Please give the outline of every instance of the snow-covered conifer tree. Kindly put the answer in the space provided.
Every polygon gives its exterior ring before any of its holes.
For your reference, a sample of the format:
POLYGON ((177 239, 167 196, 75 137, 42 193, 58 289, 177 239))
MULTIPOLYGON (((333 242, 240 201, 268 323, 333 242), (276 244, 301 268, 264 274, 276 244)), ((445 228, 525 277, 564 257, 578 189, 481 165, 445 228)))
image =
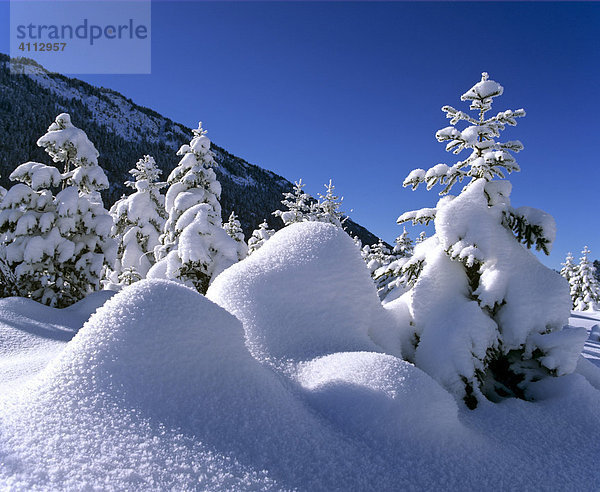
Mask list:
POLYGON ((55 122, 50 125, 46 134, 38 139, 37 145, 41 147, 52 157, 53 161, 63 163, 64 167, 63 176, 63 187, 75 185, 83 195, 88 195, 93 202, 103 203, 98 192, 109 187, 108 180, 103 170, 98 164, 98 158, 99 154, 92 142, 90 142, 85 132, 73 125, 69 114, 63 113, 56 117, 55 122))
POLYGON ((487 118, 493 98, 503 93, 503 87, 483 73, 481 80, 461 96, 462 101, 471 101, 470 108, 478 112, 478 118, 448 106, 441 108, 454 126, 462 120, 468 124, 462 131, 452 125, 437 132, 438 141, 447 142, 446 150, 458 155, 463 149, 470 152, 467 158, 452 165, 438 164, 428 170, 418 169, 411 172, 403 184, 415 188, 424 182, 429 189, 438 184, 443 185, 440 195, 446 195, 457 182, 468 181, 458 196, 444 196, 435 207, 402 214, 398 222, 427 223, 434 220, 436 234, 416 246, 413 258, 407 263, 415 275, 414 287, 407 300, 413 320, 404 348, 406 357, 437 380, 473 409, 484 396, 494 401, 509 396, 528 398, 529 383, 550 375, 559 376, 574 371, 586 335, 584 330, 561 330, 568 322, 570 303, 566 285, 557 273, 543 266, 527 248, 533 246, 548 253, 555 236, 555 222, 549 214, 527 207, 513 208, 510 203, 511 183, 493 179, 520 169, 512 153, 522 149, 521 142, 496 140, 506 125, 516 125, 516 118, 526 115, 524 110, 506 110, 487 118))
POLYGON ((33 162, 29 162, 18 166, 9 178, 23 182, 10 188, 0 203, 0 234, 2 245, 0 251, 2 267, 2 295, 30 296, 34 299, 51 304, 52 292, 46 292, 45 286, 51 282, 47 270, 55 270, 60 261, 65 259, 64 248, 70 246, 53 225, 56 218, 56 206, 52 193, 44 188, 61 185, 61 175, 56 168, 33 162), (59 247, 62 254, 56 254, 59 247))
POLYGON ((415 243, 418 244, 422 243, 423 242, 427 239, 427 236, 425 231, 421 231, 418 238, 416 239, 415 243))
POLYGON ((600 309, 600 287, 595 276, 595 269, 588 257, 590 251, 586 245, 582 252, 582 256, 573 276, 571 278, 571 294, 574 309, 578 311, 596 310, 600 309))
POLYGON ((397 237, 395 241, 395 245, 392 252, 395 256, 403 258, 407 258, 413 255, 413 242, 407 233, 405 226, 402 233, 397 237))
POLYGON ((378 288, 378 289, 382 286, 377 278, 376 272, 383 267, 389 265, 393 258, 390 250, 384 242, 380 238, 378 243, 370 246, 366 245, 363 249, 363 257, 367 263, 367 267, 378 288))
POLYGON ((200 123, 199 128, 193 131, 193 137, 189 145, 183 145, 177 153, 181 158, 179 164, 170 174, 168 178, 169 189, 166 194, 165 205, 168 216, 161 239, 161 244, 154 250, 158 261, 148 273, 147 278, 167 278, 179 280, 193 286, 201 293, 205 293, 212 278, 238 260, 238 243, 228 235, 222 226, 220 199, 221 187, 212 168, 217 165, 210 147, 210 142, 200 123))
POLYGON ((276 232, 269 228, 266 218, 260 225, 258 229, 254 230, 248 242, 248 256, 263 246, 266 241, 276 232))
POLYGON ((3 232, 0 249, 4 264, 9 266, 14 278, 16 295, 29 297, 52 306, 64 307, 82 298, 90 292, 99 289, 104 269, 114 262, 115 243, 110 234, 112 219, 103 206, 98 190, 108 187, 108 181, 97 161, 98 153, 83 131, 73 126, 68 114, 61 114, 38 141, 55 162, 64 162, 64 171, 62 175, 55 167, 29 161, 17 167, 9 178, 21 182, 9 189, 0 205, 0 227, 3 232), (50 188, 61 186, 63 190, 54 197, 50 188))
POLYGON ((378 293, 381 300, 389 302, 404 293, 407 287, 403 271, 403 267, 407 262, 413 253, 413 243, 404 227, 403 232, 396 238, 394 247, 390 255, 390 259, 389 263, 379 268, 372 273, 378 287, 378 293))
POLYGON ((136 163, 136 167, 129 171, 136 181, 126 181, 125 185, 135 190, 134 193, 115 202, 110 212, 114 219, 112 234, 118 241, 117 259, 114 266, 111 270, 107 287, 116 289, 120 285, 129 285, 135 281, 144 278, 154 262, 154 250, 160 243, 159 239, 164 227, 167 216, 164 207, 164 198, 159 191, 167 184, 158 181, 162 171, 158 168, 154 159, 150 156, 146 155, 136 163))
POLYGON ((242 260, 247 256, 248 252, 248 247, 245 242, 244 233, 239 220, 235 213, 232 211, 229 217, 227 222, 223 226, 228 235, 237 242, 238 250, 238 260, 242 260))
POLYGON ((343 199, 334 194, 335 187, 330 179, 328 184, 324 185, 326 190, 325 195, 319 193, 319 200, 316 206, 316 215, 314 220, 333 224, 341 228, 347 218, 341 210, 340 210, 343 199))
POLYGON ((55 197, 48 188, 57 187, 62 183, 62 176, 55 167, 33 162, 29 162, 18 166, 9 178, 22 182, 11 187, 0 204, 0 230, 2 234, 2 248, 3 260, 9 267, 13 275, 13 295, 28 297, 51 306, 65 307, 80 299, 93 290, 97 290, 106 258, 112 255, 110 235, 112 219, 106 215, 96 216, 97 206, 90 203, 86 197, 79 196, 76 187, 67 187, 55 197))
POLYGON ((560 275, 564 277, 567 281, 571 290, 573 289, 573 279, 577 271, 577 266, 574 262, 574 258, 569 251, 565 259, 565 262, 561 264, 563 267, 560 271, 560 275))
POLYGON ((273 215, 281 218, 285 226, 297 222, 310 221, 315 219, 316 212, 315 205, 309 195, 305 193, 303 189, 305 186, 301 179, 294 183, 293 192, 288 192, 284 193, 284 199, 281 203, 288 209, 284 211, 280 210, 273 212, 273 215))

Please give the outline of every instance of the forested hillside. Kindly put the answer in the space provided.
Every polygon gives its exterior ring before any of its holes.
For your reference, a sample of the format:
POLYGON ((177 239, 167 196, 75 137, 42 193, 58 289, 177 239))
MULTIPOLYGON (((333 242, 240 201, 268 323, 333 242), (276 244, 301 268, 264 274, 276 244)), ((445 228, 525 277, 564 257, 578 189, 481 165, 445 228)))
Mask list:
MULTIPOLYGON (((36 145, 37 139, 45 132, 58 113, 68 112, 77 126, 83 129, 100 153, 99 163, 105 170, 110 182, 110 188, 103 193, 104 202, 110 205, 127 192, 123 182, 131 178, 128 172, 142 156, 148 154, 154 157, 165 178, 178 162, 176 150, 190 139, 192 130, 153 111, 137 105, 129 99, 110 89, 95 87, 80 80, 50 73, 30 60, 21 62, 27 65, 27 73, 36 72, 31 75, 10 74, 8 55, 0 54, 0 185, 10 187, 9 174, 20 164, 31 160, 50 164, 44 151, 36 145)), ((293 184, 284 178, 233 155, 213 143, 211 147, 219 164, 215 171, 223 189, 221 200, 224 221, 233 210, 238 215, 247 238, 265 217, 272 228, 280 229, 284 223, 270 214, 281 206, 282 193, 292 190, 293 184)), ((362 226, 348 220, 345 225, 352 234, 358 236, 364 244, 374 244, 378 239, 362 226)))

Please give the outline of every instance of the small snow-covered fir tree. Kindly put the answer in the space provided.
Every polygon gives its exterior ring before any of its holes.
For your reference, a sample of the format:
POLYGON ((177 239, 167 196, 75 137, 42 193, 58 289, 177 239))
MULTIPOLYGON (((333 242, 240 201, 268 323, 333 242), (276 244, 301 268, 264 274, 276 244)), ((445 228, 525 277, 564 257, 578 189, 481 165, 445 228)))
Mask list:
POLYGON ((302 190, 305 186, 301 179, 294 183, 293 191, 284 193, 284 198, 281 202, 288 210, 276 210, 272 215, 281 218, 285 226, 293 223, 314 220, 316 214, 315 205, 310 196, 302 190))
POLYGON ((402 233, 396 238, 394 247, 392 252, 395 256, 403 258, 409 258, 413 253, 413 242, 407 233, 405 226, 402 233))
POLYGON ((582 252, 582 256, 578 265, 570 281, 571 287, 571 295, 573 303, 573 308, 578 311, 596 310, 600 309, 600 287, 595 276, 595 268, 588 258, 590 251, 586 245, 582 252))
POLYGON ((403 232, 396 238, 394 247, 390 255, 390 262, 372 273, 378 287, 378 293, 381 301, 389 301, 393 300, 405 292, 407 286, 402 268, 413 254, 413 243, 404 227, 403 232))
POLYGON ((335 187, 330 179, 328 184, 324 185, 326 190, 324 195, 319 193, 319 200, 315 207, 316 211, 314 220, 333 224, 341 228, 347 218, 340 209, 342 204, 343 198, 334 194, 335 187))
POLYGON ((228 235, 237 242, 238 250, 237 252, 238 260, 242 260, 247 256, 248 252, 248 247, 245 242, 244 233, 239 220, 236 214, 232 211, 229 217, 227 222, 223 226, 228 235))
POLYGON ((382 282, 376 273, 382 268, 386 267, 393 259, 390 249, 387 246, 380 238, 379 241, 373 245, 366 245, 363 247, 362 254, 363 258, 367 264, 368 269, 377 286, 378 289, 382 287, 382 282))
POLYGON ((554 218, 541 211, 527 207, 513 208, 510 203, 511 183, 499 179, 520 169, 512 153, 522 149, 521 142, 496 140, 506 125, 516 125, 516 118, 526 115, 524 110, 506 110, 487 118, 493 98, 503 93, 503 87, 483 73, 481 80, 461 96, 478 114, 477 118, 448 106, 441 108, 454 126, 462 120, 468 124, 462 131, 452 125, 437 132, 438 141, 447 142, 446 149, 456 154, 468 149, 469 156, 451 166, 439 164, 426 171, 422 169, 412 170, 403 184, 415 188, 424 182, 429 190, 438 183, 444 187, 439 195, 447 195, 456 183, 467 179, 467 183, 458 196, 444 196, 435 207, 402 214, 398 222, 427 223, 434 220, 436 234, 416 246, 414 255, 405 268, 407 272, 412 271, 414 285, 407 300, 413 320, 403 348, 406 357, 437 380, 473 409, 484 396, 494 401, 510 396, 528 398, 529 383, 550 376, 559 376, 574 371, 586 335, 585 330, 562 330, 568 321, 570 304, 566 285, 557 273, 543 266, 527 248, 534 246, 548 254, 555 236, 554 218))
POLYGON ((561 264, 562 268, 560 271, 560 275, 566 279, 569 284, 570 289, 573 290, 573 279, 577 271, 577 266, 574 262, 574 258, 569 251, 565 259, 565 262, 561 264))
POLYGON ((170 174, 168 178, 169 188, 166 193, 165 206, 168 216, 161 239, 161 243, 155 250, 157 262, 148 273, 148 278, 166 278, 178 280, 192 286, 201 293, 205 293, 210 283, 211 279, 238 260, 238 243, 228 235, 222 226, 220 199, 221 187, 213 168, 217 164, 210 149, 210 142, 200 123, 198 129, 193 130, 193 137, 190 143, 182 146, 177 153, 181 158, 179 164, 170 174))
POLYGON ((162 171, 158 168, 154 159, 150 156, 146 155, 136 163, 136 167, 129 171, 136 181, 126 181, 125 185, 135 190, 134 193, 115 202, 110 212, 114 219, 112 234, 118 241, 117 259, 114 266, 109 274, 108 288, 117 288, 121 285, 128 285, 145 277, 154 262, 154 250, 160 243, 159 238, 162 233, 167 216, 164 207, 164 198, 159 191, 167 184, 158 181, 162 171))
POLYGON ((275 232, 274 230, 270 229, 266 219, 260 224, 258 229, 254 230, 248 242, 248 255, 249 255, 261 248, 267 240, 271 238, 275 232))
POLYGON ((418 244, 422 243, 423 242, 427 239, 427 236, 425 231, 421 231, 418 238, 416 239, 415 243, 418 244))

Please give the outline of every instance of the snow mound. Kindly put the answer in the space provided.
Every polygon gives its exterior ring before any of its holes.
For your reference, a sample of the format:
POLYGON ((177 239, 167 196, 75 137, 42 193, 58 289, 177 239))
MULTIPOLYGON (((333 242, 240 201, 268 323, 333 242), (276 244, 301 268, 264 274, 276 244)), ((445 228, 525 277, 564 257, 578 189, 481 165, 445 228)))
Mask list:
MULTIPOLYGON (((23 489, 40 484, 45 488, 78 489, 94 486, 122 489, 189 489, 194 483, 200 489, 235 489, 294 488, 300 483, 314 489, 318 483, 329 489, 337 483, 354 484, 366 471, 351 470, 362 454, 336 431, 323 424, 280 377, 254 359, 246 348, 242 324, 233 316, 193 290, 168 280, 147 280, 136 283, 114 296, 90 319, 56 359, 16 393, 0 402, 0 461, 8 463, 0 472, 0 485, 23 489), (314 474, 320 463, 332 463, 334 469, 314 474)), ((365 458, 365 468, 374 465, 371 459, 365 458)))
POLYGON ((450 394, 441 388, 431 377, 409 363, 390 355, 368 352, 335 353, 300 365, 296 380, 306 392, 310 403, 332 421, 355 434, 378 440, 399 439, 418 439, 425 435, 434 438, 459 428, 457 404, 450 394))
POLYGON ((105 303, 114 292, 102 291, 93 294, 65 309, 57 309, 46 306, 27 298, 13 297, 0 300, 0 385, 21 383, 38 372, 65 347, 66 343, 71 339, 95 310, 105 303))
POLYGON ((395 332, 396 321, 381 306, 375 288, 358 250, 349 236, 341 229, 330 224, 313 222, 291 224, 278 232, 257 251, 246 259, 232 266, 215 279, 206 296, 230 312, 243 322, 248 346, 255 357, 261 360, 279 363, 289 360, 302 361, 337 352, 356 351, 386 351, 396 355, 400 353, 400 338, 395 332))

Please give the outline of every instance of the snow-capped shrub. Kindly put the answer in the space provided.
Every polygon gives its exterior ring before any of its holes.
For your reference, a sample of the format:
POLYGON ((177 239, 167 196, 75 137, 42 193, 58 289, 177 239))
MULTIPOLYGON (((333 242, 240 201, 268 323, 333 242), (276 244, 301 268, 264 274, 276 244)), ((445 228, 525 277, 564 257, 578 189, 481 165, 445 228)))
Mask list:
POLYGON ((586 245, 583 250, 579 265, 575 269, 570 279, 571 292, 571 296, 573 303, 573 308, 578 311, 595 310, 600 309, 600 286, 595 276, 595 268, 588 258, 590 251, 586 245))
POLYGON ((193 137, 189 145, 182 145, 177 154, 182 156, 178 165, 170 174, 168 178, 169 188, 166 194, 165 205, 168 216, 160 242, 155 251, 157 262, 148 273, 147 278, 164 278, 177 280, 193 286, 201 293, 205 293, 212 278, 238 260, 238 246, 236 241, 229 236, 222 226, 220 199, 221 186, 212 167, 217 166, 210 148, 210 142, 200 123, 199 128, 193 131, 193 137))
POLYGON ((118 242, 117 259, 114 266, 111 270, 109 287, 113 288, 119 285, 128 285, 146 276, 147 272, 155 262, 154 255, 154 250, 160 243, 159 239, 167 217, 164 207, 164 197, 160 193, 160 189, 167 184, 158 181, 161 171, 156 165, 155 160, 150 156, 146 155, 136 163, 136 167, 130 170, 130 174, 134 177, 136 181, 126 181, 125 185, 134 189, 135 193, 116 202, 112 207, 110 212, 114 219, 112 233, 118 242))
POLYGON ((248 256, 263 246, 266 241, 276 232, 269 228, 268 224, 265 219, 259 226, 259 228, 253 231, 252 235, 248 241, 248 256))
POLYGON ((586 336, 585 330, 562 330, 568 320, 570 304, 566 283, 558 274, 543 266, 527 248, 534 246, 548 254, 555 236, 555 222, 549 214, 527 207, 513 208, 510 203, 511 183, 493 179, 520 169, 511 152, 523 149, 519 141, 503 142, 495 140, 506 125, 516 125, 515 118, 526 115, 524 110, 498 112, 496 116, 485 118, 494 97, 503 94, 503 88, 484 73, 481 80, 462 96, 479 114, 477 119, 448 105, 442 108, 453 125, 464 120, 468 125, 463 131, 451 126, 436 132, 437 141, 448 142, 445 149, 456 154, 467 148, 471 155, 451 166, 439 164, 426 171, 421 169, 413 170, 404 181, 404 186, 416 187, 424 182, 428 189, 437 184, 444 185, 441 195, 447 194, 455 183, 467 179, 468 183, 458 196, 444 196, 435 207, 402 214, 397 222, 427 223, 434 220, 436 234, 417 246, 415 254, 405 267, 414 282, 408 301, 414 324, 413 347, 404 354, 473 409, 484 396, 494 401, 509 396, 527 398, 530 383, 550 375, 559 376, 573 371, 586 336))
POLYGON ((236 214, 232 211, 227 221, 223 227, 229 236, 236 241, 237 245, 237 252, 238 260, 242 260, 247 256, 248 252, 248 247, 245 241, 243 230, 236 214))
POLYGON ((61 114, 50 127, 48 133, 38 141, 56 162, 64 162, 65 168, 62 174, 54 167, 30 161, 17 167, 10 176, 11 180, 21 181, 7 192, 0 204, 0 255, 3 273, 8 269, 10 273, 3 295, 16 295, 28 297, 51 306, 66 307, 99 288, 104 269, 114 261, 114 241, 110 234, 113 223, 112 218, 104 208, 98 191, 109 184, 97 161, 97 152, 83 131, 72 125, 68 114, 61 114), (51 189, 62 185, 63 190, 54 197, 51 189))

